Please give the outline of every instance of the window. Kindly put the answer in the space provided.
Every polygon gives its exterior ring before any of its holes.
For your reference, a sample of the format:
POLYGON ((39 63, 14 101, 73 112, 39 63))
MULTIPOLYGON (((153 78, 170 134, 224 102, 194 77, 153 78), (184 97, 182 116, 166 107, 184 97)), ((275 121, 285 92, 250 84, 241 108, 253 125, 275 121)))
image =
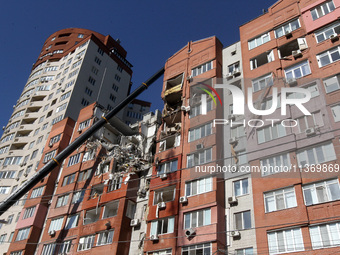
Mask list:
POLYGON ((334 246, 339 246, 340 244, 340 223, 336 222, 338 223, 332 223, 309 227, 310 236, 311 236, 312 245, 313 249, 328 248, 334 246))
POLYGON ((288 82, 305 76, 310 74, 311 72, 309 65, 308 60, 307 60, 285 69, 285 75, 288 82))
POLYGON ((74 193, 72 200, 72 204, 78 203, 82 202, 84 197, 85 191, 86 190, 81 190, 83 191, 78 191, 74 193))
POLYGON ((51 146, 56 143, 60 140, 61 134, 59 134, 51 138, 49 142, 49 146, 51 146))
POLYGON ((298 152, 297 155, 298 163, 300 168, 305 166, 307 163, 308 165, 315 164, 319 164, 327 162, 336 159, 336 155, 335 153, 333 144, 330 142, 330 143, 322 145, 318 145, 318 146, 306 149, 298 152))
POLYGON ((10 255, 22 255, 22 252, 24 251, 13 251, 15 252, 11 252, 10 255))
POLYGON ((172 249, 169 249, 165 250, 160 250, 152 252, 147 253, 149 254, 152 255, 172 255, 172 249))
POLYGON ((303 238, 302 235, 301 228, 296 228, 292 229, 284 230, 279 231, 271 232, 267 234, 269 250, 269 254, 274 254, 287 252, 302 251, 304 250, 303 238))
POLYGON ((99 70, 95 67, 93 66, 92 65, 91 72, 97 75, 99 70))
POLYGON ((17 236, 15 241, 19 241, 27 239, 30 232, 30 227, 26 227, 28 228, 23 228, 18 230, 17 236))
POLYGON ((114 191, 112 190, 117 190, 121 188, 121 185, 123 181, 123 177, 121 176, 116 176, 114 179, 109 182, 108 191, 109 192, 114 191))
POLYGON ((197 127, 193 129, 189 130, 189 142, 191 142, 207 136, 212 134, 212 123, 208 123, 202 126, 198 127, 197 127))
POLYGON ((281 172, 284 170, 282 169, 290 169, 290 163, 289 154, 287 153, 283 154, 264 159, 260 161, 261 163, 262 176, 265 176, 281 172))
POLYGON ((154 196, 154 203, 152 204, 156 205, 160 202, 166 202, 173 201, 175 198, 176 186, 171 186, 164 188, 156 190, 155 189, 154 196))
POLYGON ((263 128, 257 129, 258 140, 258 144, 260 144, 266 142, 282 137, 286 135, 286 131, 285 127, 280 124, 282 123, 277 123, 270 126, 263 128))
POLYGON ((104 208, 102 219, 103 217, 103 219, 112 217, 116 216, 118 211, 119 201, 116 201, 108 203, 103 206, 104 208))
POLYGON ((247 158, 247 154, 245 150, 241 151, 234 152, 236 153, 234 154, 232 159, 234 164, 240 165, 247 164, 248 162, 247 158))
POLYGON ((53 158, 54 158, 55 154, 56 156, 56 151, 58 150, 53 150, 53 151, 46 153, 43 160, 43 163, 46 163, 53 158))
POLYGON ((340 76, 338 73, 338 75, 324 79, 323 82, 325 87, 326 93, 329 93, 340 89, 340 84, 339 80, 340 76))
POLYGON ((245 135, 245 129, 243 125, 239 125, 241 126, 233 127, 229 130, 231 130, 231 137, 236 137, 234 138, 240 137, 245 135))
POLYGON ((65 194, 67 195, 59 196, 57 199, 56 208, 64 206, 68 203, 69 195, 70 194, 65 194))
POLYGON ((324 3, 311 10, 312 19, 315 20, 335 10, 335 7, 333 1, 328 1, 324 3))
POLYGON ((14 233, 15 232, 11 232, 8 240, 8 243, 11 243, 13 239, 14 233))
POLYGON ((228 66, 228 76, 230 76, 236 74, 238 72, 240 72, 240 64, 241 63, 237 62, 233 64, 228 66))
POLYGON ((97 212, 97 209, 94 209, 86 211, 85 217, 83 221, 84 221, 83 224, 84 225, 90 224, 95 222, 98 221, 99 217, 99 209, 97 212))
POLYGON ((279 27, 274 30, 275 36, 277 38, 278 38, 287 34, 288 34, 297 29, 300 28, 300 24, 298 19, 294 19, 296 20, 290 21, 290 22, 283 25, 279 27))
POLYGON ((80 123, 78 129, 78 131, 80 131, 84 129, 90 125, 90 123, 91 119, 87 119, 89 120, 86 120, 80 123))
POLYGON ((245 211, 243 212, 236 213, 234 214, 235 220, 235 229, 240 230, 246 229, 250 229, 251 227, 251 216, 250 211, 245 211))
MULTIPOLYGON (((51 124, 53 125, 57 123, 63 119, 63 115, 59 115, 59 116, 53 119, 52 119, 51 123, 52 122, 51 124)), ((43 130, 47 128, 48 123, 47 122, 45 127, 45 124, 42 129, 43 130)))
POLYGON ((14 216, 14 214, 12 214, 8 216, 7 220, 7 224, 11 224, 13 220, 14 216))
POLYGON ((340 104, 338 105, 332 106, 331 109, 333 117, 335 122, 339 122, 340 120, 340 104))
MULTIPOLYGON (((0 179, 9 179, 14 178, 16 171, 0 171, 0 179)), ((20 178, 19 174, 18 177, 19 178, 20 178)))
POLYGON ((9 157, 5 158, 3 166, 4 164, 4 166, 11 165, 20 165, 21 163, 22 157, 20 156, 12 156, 14 157, 9 157))
POLYGON ((187 155, 187 167, 189 168, 195 166, 199 164, 204 164, 210 162, 212 159, 212 148, 208 148, 208 149, 203 150, 190 155, 187 155))
POLYGON ((269 192, 264 193, 265 207, 267 213, 269 212, 296 207, 297 205, 294 186, 289 188, 287 188, 269 192))
POLYGON ((81 105, 86 106, 90 105, 89 104, 89 101, 83 98, 82 97, 81 105))
POLYGON ((235 251, 236 253, 234 254, 239 255, 251 255, 255 254, 253 252, 253 248, 246 248, 242 249, 236 249, 235 251))
POLYGON ((65 229, 70 229, 78 226, 79 214, 74 214, 76 215, 72 215, 68 216, 65 226, 65 229))
POLYGON ((56 113, 60 112, 66 109, 67 105, 67 103, 65 103, 56 108, 56 113))
POLYGON ((212 177, 206 177, 208 178, 204 178, 196 180, 195 180, 188 182, 185 184, 186 192, 186 196, 191 196, 201 194, 212 191, 212 177))
POLYGON ((68 166, 69 167, 78 163, 79 163, 81 153, 77 153, 79 154, 76 154, 70 157, 68 163, 67 167, 68 166))
POLYGON ((303 192, 306 206, 310 205, 333 201, 338 200, 340 199, 340 192, 339 183, 337 179, 332 179, 334 180, 329 180, 310 184, 306 185, 303 186, 303 192))
POLYGON ((182 255, 210 255, 212 254, 211 245, 210 243, 203 243, 205 244, 201 244, 184 247, 182 249, 182 255))
POLYGON ((184 214, 184 229, 186 229, 204 226, 212 224, 211 223, 211 209, 209 208, 207 209, 199 210, 187 213, 184 214))
POLYGON ((56 243, 52 243, 48 244, 45 244, 43 247, 43 249, 41 255, 50 255, 54 254, 55 249, 56 247, 56 243))
POLYGON ((263 34, 249 41, 248 40, 248 44, 249 50, 253 49, 269 41, 270 41, 270 36, 269 32, 264 34, 263 34))
POLYGON ((121 79, 121 77, 119 75, 115 74, 115 80, 119 82, 121 79))
POLYGON ((256 92, 261 90, 269 86, 271 86, 273 85, 272 74, 269 74, 252 80, 252 84, 253 92, 256 92))
POLYGON ((71 247, 72 245, 72 241, 70 240, 66 241, 65 241, 58 245, 59 246, 58 253, 56 254, 60 255, 64 255, 70 252, 71 247))
POLYGON ((82 60, 78 61, 72 64, 71 70, 72 69, 73 69, 79 66, 80 64, 81 66, 82 61, 80 61, 82 60))
POLYGON ((104 52, 101 48, 98 48, 97 52, 101 55, 103 56, 104 52))
POLYGON ((178 160, 176 159, 177 160, 170 161, 160 164, 160 165, 157 170, 157 175, 161 175, 161 174, 173 172, 177 170, 178 164, 178 160))
POLYGON ((63 221, 63 217, 59 217, 61 218, 53 219, 52 219, 49 227, 49 231, 47 232, 53 231, 57 231, 61 229, 62 227, 63 221))
POLYGON ((336 35, 340 33, 340 22, 338 21, 336 21, 336 22, 316 32, 315 31, 315 36, 317 43, 319 43, 328 39, 332 35, 336 35))
POLYGON ((111 244, 113 240, 114 231, 112 228, 112 230, 101 232, 98 234, 97 246, 105 245, 110 244, 111 244))
POLYGON ((95 235, 88 235, 90 236, 80 237, 78 247, 78 251, 82 251, 91 249, 93 247, 94 243, 95 235))
POLYGON ((97 57, 96 56, 94 61, 99 65, 101 64, 101 60, 97 57))
POLYGON ((31 198, 34 198, 42 196, 43 190, 44 190, 44 186, 43 186, 33 189, 31 196, 31 198))
POLYGON ((96 81, 93 77, 89 76, 88 80, 90 84, 92 84, 94 86, 96 82, 96 81))
POLYGON ((35 212, 36 207, 35 206, 31 206, 33 207, 26 208, 23 215, 22 219, 25 219, 33 217, 33 216, 35 212))
POLYGON ((152 221, 151 224, 150 236, 155 235, 166 234, 175 232, 174 231, 174 223, 175 219, 174 217, 170 217, 170 218, 161 219, 156 221, 152 221))
POLYGON ((135 212, 136 208, 136 203, 132 202, 134 201, 128 200, 128 202, 126 212, 126 216, 131 219, 135 218, 134 217, 135 212))
POLYGON ((91 149, 85 152, 83 157, 82 162, 84 162, 94 159, 96 152, 96 150, 95 149, 91 149))
POLYGON ((86 94, 90 96, 92 95, 93 91, 87 87, 85 89, 85 94, 86 94))
POLYGON ((115 102, 116 101, 116 97, 111 93, 110 92, 110 97, 109 97, 111 101, 115 102))
POLYGON ((337 46, 325 52, 321 53, 316 56, 317 58, 319 67, 322 67, 330 64, 339 60, 340 58, 340 47, 338 46, 337 46))
POLYGON ((122 73, 123 69, 122 67, 118 65, 117 68, 118 71, 122 73))
POLYGON ((322 127, 324 125, 322 115, 320 111, 312 113, 312 115, 306 115, 302 117, 296 119, 296 120, 298 123, 298 125, 292 129, 297 133, 301 133, 305 132, 308 128, 322 127))
MULTIPOLYGON (((192 102, 194 103, 191 106, 189 113, 189 118, 192 118, 197 116, 201 114, 203 110, 203 106, 200 98, 199 97, 198 102, 192 102)), ((211 99, 207 99, 206 111, 208 112, 212 110, 213 110, 213 100, 211 99)), ((195 101, 195 99, 193 100, 195 101)))
POLYGON ((88 169, 84 171, 81 171, 78 176, 78 182, 83 181, 89 179, 92 171, 92 169, 88 169))
POLYGON ((234 191, 234 195, 237 196, 239 196, 249 194, 248 185, 248 178, 246 178, 241 180, 235 181, 233 183, 234 191))
POLYGON ((116 92, 118 92, 119 88, 117 85, 113 84, 112 87, 112 89, 116 92))
POLYGON ((64 178, 62 186, 68 185, 75 182, 75 176, 76 174, 74 173, 72 174, 64 177, 64 178))
POLYGON ((60 97, 60 101, 62 101, 68 98, 69 96, 70 98, 71 92, 70 90, 69 92, 68 92, 64 94, 60 97))
POLYGON ((250 66, 251 70, 255 69, 263 65, 271 62, 275 60, 274 55, 274 53, 272 49, 271 51, 263 53, 259 55, 252 59, 250 59, 250 66))
POLYGON ((201 74, 206 72, 212 69, 213 69, 213 63, 214 62, 210 61, 193 69, 192 70, 192 77, 194 77, 201 74))
POLYGON ((2 234, 0 237, 0 245, 4 243, 7 236, 7 234, 2 234))
MULTIPOLYGON (((309 90, 311 94, 311 98, 313 98, 320 95, 319 94, 318 85, 317 86, 316 82, 312 82, 312 83, 306 86, 303 86, 303 88, 309 90)), ((304 98, 305 96, 305 94, 304 93, 294 92, 292 93, 287 93, 287 98, 292 99, 304 98)))

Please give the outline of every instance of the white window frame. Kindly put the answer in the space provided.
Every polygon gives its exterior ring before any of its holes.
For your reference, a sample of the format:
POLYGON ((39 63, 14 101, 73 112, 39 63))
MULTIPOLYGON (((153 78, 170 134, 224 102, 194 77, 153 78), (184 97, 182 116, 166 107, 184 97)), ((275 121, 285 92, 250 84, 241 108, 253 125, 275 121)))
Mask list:
POLYGON ((58 196, 56 204, 56 208, 62 207, 66 205, 67 205, 69 198, 69 194, 64 194, 66 195, 58 196))
POLYGON ((69 215, 67 218, 66 223, 64 228, 67 229, 69 229, 74 228, 78 226, 79 216, 79 214, 72 214, 74 215, 69 215))
POLYGON ((323 79, 323 82, 325 87, 326 93, 330 93, 336 91, 340 89, 340 74, 339 74, 323 79))
POLYGON ((273 140, 281 138, 287 135, 287 132, 285 127, 281 125, 281 123, 280 122, 272 125, 260 128, 257 129, 257 133, 258 143, 259 144, 265 143, 273 140), (266 140, 266 136, 265 131, 269 132, 268 133, 268 140, 266 140))
POLYGON ((188 142, 190 142, 201 139, 202 138, 206 137, 212 134, 212 121, 201 126, 190 129, 188 133, 188 142))
POLYGON ((249 182, 248 178, 244 178, 236 181, 233 181, 233 191, 235 196, 241 196, 249 194, 249 182), (239 188, 240 192, 239 193, 235 190, 237 190, 237 183, 239 183, 239 188), (244 188, 246 187, 246 192, 244 192, 244 188))
POLYGON ((322 29, 315 32, 314 35, 317 43, 320 43, 330 38, 331 35, 335 34, 337 35, 336 28, 338 28, 337 30, 340 30, 340 22, 338 21, 337 21, 330 25, 331 26, 323 27, 322 29))
POLYGON ((25 208, 25 209, 22 219, 25 219, 33 217, 33 216, 35 212, 36 206, 32 206, 32 207, 25 208))
POLYGON ((288 82, 293 80, 296 79, 304 77, 312 73, 310 68, 309 61, 307 60, 301 62, 289 67, 285 69, 284 70, 285 75, 286 79, 288 82), (308 69, 305 69, 306 68, 308 69))
POLYGON ((64 217, 57 217, 59 218, 55 218, 51 220, 48 232, 53 231, 58 231, 62 229, 62 226, 64 221, 64 217))
POLYGON ((212 161, 212 148, 206 148, 208 149, 201 150, 191 154, 187 155, 187 167, 190 168, 195 166, 199 164, 204 164, 208 163, 212 161), (209 158, 206 157, 209 156, 209 158), (190 163, 191 162, 193 163, 190 163))
POLYGON ((184 213, 183 228, 184 229, 195 228, 210 225, 211 223, 211 208, 207 208, 199 210, 184 213), (200 213, 202 216, 202 224, 199 224, 200 213))
POLYGON ((315 164, 320 164, 328 162, 336 159, 336 156, 333 143, 331 142, 327 142, 329 143, 321 144, 316 145, 318 146, 311 147, 298 151, 297 154, 298 163, 300 168, 302 167, 303 168, 306 164, 310 165, 315 164), (322 154, 323 160, 320 160, 320 158, 317 153, 318 151, 323 153, 322 154), (313 159, 310 157, 313 156, 313 159), (311 161, 311 160, 311 159, 315 161, 311 161))
POLYGON ((316 55, 317 60, 320 68, 331 64, 340 60, 340 46, 336 46, 326 51, 316 55), (327 59, 327 63, 322 63, 322 59, 324 58, 327 59), (339 58, 335 59, 332 59, 332 56, 336 56, 339 58))
POLYGON ((80 237, 77 251, 83 251, 91 249, 94 245, 95 237, 95 235, 90 235, 86 236, 80 237))
POLYGON ((184 246, 182 249, 182 255, 187 254, 196 254, 198 250, 202 252, 201 254, 205 253, 203 252, 205 251, 209 249, 209 250, 208 254, 212 254, 212 247, 211 243, 205 243, 201 244, 188 246, 184 246), (194 252, 196 253, 191 253, 194 252))
POLYGON ((167 217, 169 218, 165 218, 157 220, 151 222, 150 235, 150 236, 154 235, 158 235, 169 234, 174 232, 175 221, 175 217, 167 217), (167 232, 163 232, 165 227, 165 223, 167 232))
POLYGON ((251 50, 257 47, 270 41, 271 40, 270 36, 270 32, 266 32, 268 33, 265 33, 259 36, 248 41, 248 46, 249 50, 251 50), (265 38, 268 38, 268 40, 265 40, 265 38), (254 45, 252 45, 252 42, 254 42, 254 45))
POLYGON ((335 7, 333 1, 331 0, 332 1, 328 1, 321 4, 310 10, 311 14, 313 21, 314 21, 328 14, 329 13, 333 12, 335 9, 335 7), (321 13, 317 12, 320 11, 321 11, 321 13), (319 7, 319 11, 318 9, 319 7))
POLYGON ((276 254, 289 252, 304 251, 304 246, 302 233, 301 228, 293 228, 291 229, 290 229, 275 231, 267 233, 268 242, 269 250, 269 254, 276 254), (282 235, 283 239, 281 241, 278 241, 278 235, 282 235), (284 243, 284 247, 279 245, 279 242, 283 242, 284 243), (279 247, 285 249, 283 250, 279 251, 279 247), (273 245, 271 244, 276 243, 273 245))
POLYGON ((113 240, 114 233, 114 229, 111 229, 111 230, 100 232, 98 233, 97 244, 95 245, 100 246, 101 246, 109 244, 112 244, 113 240))
POLYGON ((185 188, 186 196, 189 197, 198 195, 203 194, 209 192, 213 190, 213 179, 210 175, 209 177, 193 180, 185 183, 185 188), (196 188, 196 192, 194 192, 195 190, 196 188))
POLYGON ((296 30, 301 27, 301 25, 299 20, 298 18, 293 20, 292 20, 287 23, 286 23, 275 29, 274 28, 274 32, 275 38, 279 38, 285 35, 290 33, 295 30, 296 30), (292 24, 297 21, 298 25, 297 27, 293 26, 292 24), (282 32, 282 34, 277 34, 280 32, 282 32), (282 31, 279 31, 280 30, 282 31))
POLYGON ((339 246, 340 246, 340 223, 338 222, 334 222, 332 223, 322 224, 314 226, 310 226, 309 229, 312 245, 313 250, 317 249, 334 247, 339 246))
POLYGON ((272 73, 265 75, 257 78, 253 80, 252 79, 252 84, 253 92, 256 92, 266 88, 273 85, 272 73))
POLYGON ((330 202, 333 201, 340 200, 340 188, 338 179, 332 179, 330 180, 322 181, 304 185, 302 188, 304 197, 305 205, 308 206, 317 204, 330 202), (312 201, 307 201, 307 194, 309 194, 308 196, 311 200, 312 201), (338 194, 332 194, 332 192, 336 192, 338 194), (331 187, 335 187, 332 190, 331 187), (321 200, 321 198, 323 199, 325 200, 321 200))
POLYGON ((265 211, 266 213, 293 208, 297 206, 296 196, 295 189, 294 187, 290 187, 282 189, 266 192, 264 194, 264 199, 265 211), (268 202, 273 202, 275 208, 271 209, 268 206, 268 202), (278 202, 279 204, 282 200, 283 204, 283 208, 278 208, 278 202), (294 199, 294 201, 289 201, 293 204, 289 205, 288 199, 294 199), (290 195, 294 194, 293 195, 293 196, 290 195))

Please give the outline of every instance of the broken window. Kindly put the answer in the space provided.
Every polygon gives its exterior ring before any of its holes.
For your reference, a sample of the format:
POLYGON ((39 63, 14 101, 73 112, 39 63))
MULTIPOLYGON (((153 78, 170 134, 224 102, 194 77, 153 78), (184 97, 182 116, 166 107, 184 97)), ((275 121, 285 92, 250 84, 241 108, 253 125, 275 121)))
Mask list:
POLYGON ((252 59, 250 61, 251 70, 255 69, 263 65, 271 62, 274 61, 274 54, 272 49, 271 51, 270 51, 263 53, 252 59))
POLYGON ((116 201, 108 203, 102 207, 104 207, 103 215, 102 217, 103 219, 111 217, 116 216, 118 211, 119 201, 116 201))
POLYGON ((99 217, 99 210, 95 209, 90 210, 86 211, 86 212, 83 224, 84 225, 90 224, 95 222, 98 221, 99 217))
POLYGON ((164 188, 156 190, 155 189, 154 196, 154 203, 152 204, 156 205, 160 202, 166 202, 173 201, 175 198, 175 194, 176 186, 174 185, 175 186, 171 186, 164 188))
POLYGON ((98 175, 103 174, 109 172, 109 166, 111 165, 107 164, 99 164, 95 173, 95 175, 98 175))
POLYGON ((120 189, 121 188, 122 180, 123 179, 121 175, 120 177, 117 177, 110 181, 109 184, 108 188, 108 192, 110 192, 114 190, 120 189))
POLYGON ((278 52, 280 59, 286 58, 287 57, 293 55, 293 57, 297 57, 301 52, 303 50, 307 49, 308 47, 307 43, 305 38, 297 38, 297 40, 295 40, 284 45, 278 48, 278 52))
POLYGON ((102 184, 98 184, 100 185, 93 186, 91 190, 91 195, 89 196, 93 199, 96 198, 102 194, 103 193, 104 185, 102 184))
POLYGON ((180 134, 176 134, 178 135, 173 135, 161 141, 160 142, 159 150, 160 152, 173 148, 178 147, 180 144, 180 138, 181 138, 180 134))

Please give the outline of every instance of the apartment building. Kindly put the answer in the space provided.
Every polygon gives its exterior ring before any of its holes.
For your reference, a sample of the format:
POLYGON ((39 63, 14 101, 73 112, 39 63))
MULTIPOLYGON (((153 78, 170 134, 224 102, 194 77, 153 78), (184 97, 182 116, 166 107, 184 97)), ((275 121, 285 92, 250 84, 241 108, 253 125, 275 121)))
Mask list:
MULTIPOLYGON (((212 119, 216 116, 218 109, 206 96, 201 93, 197 86, 211 86, 216 78, 221 78, 222 70, 222 45, 216 37, 210 37, 198 41, 190 42, 168 59, 165 65, 165 70, 162 97, 165 103, 162 115, 162 123, 157 133, 157 141, 153 177, 150 182, 150 192, 148 208, 146 239, 144 243, 144 251, 148 254, 212 254, 219 249, 224 249, 225 243, 224 188, 223 178, 217 177, 204 170, 195 172, 196 167, 204 168, 215 163, 223 149, 217 142, 217 130, 212 127, 212 119)), ((222 134, 222 129, 218 132, 222 134)))
POLYGON ((143 115, 149 112, 150 112, 151 103, 142 100, 136 99, 135 99, 129 103, 127 107, 125 107, 123 115, 123 119, 127 125, 132 124, 138 122, 139 122, 143 119, 143 115))
MULTIPOLYGON (((227 89, 222 89, 223 97, 223 115, 222 119, 229 124, 223 125, 223 135, 224 161, 223 166, 231 166, 224 174, 225 183, 226 229, 226 246, 225 250, 230 254, 256 254, 256 239, 254 213, 254 206, 253 202, 251 174, 240 169, 248 165, 247 144, 246 128, 244 124, 245 119, 245 115, 235 115, 233 111, 234 107, 233 94, 227 89)), ((245 92, 244 85, 243 64, 241 50, 241 43, 237 42, 223 49, 223 80, 217 84, 231 85, 236 87, 245 92)), ((236 101, 234 106, 238 107, 236 101)))
MULTIPOLYGON (((137 125, 132 129, 115 117, 106 124, 81 146, 68 157, 59 168, 54 170, 30 191, 23 212, 23 216, 19 219, 8 254, 88 254, 95 254, 109 252, 115 254, 129 254, 131 237, 138 237, 131 244, 131 254, 138 252, 139 238, 144 232, 139 216, 146 208, 145 198, 148 192, 147 181, 151 178, 153 142, 159 114, 155 115, 151 113, 145 117, 143 124, 137 125)), ((97 104, 91 104, 80 111, 79 117, 76 122, 68 118, 54 125, 49 136, 49 140, 44 149, 42 165, 51 160, 50 155, 56 154, 71 142, 76 139, 97 120, 101 117, 105 108, 97 104)))
POLYGON ((293 252, 300 254, 331 254, 339 251, 339 226, 340 216, 339 205, 340 191, 338 173, 331 170, 339 166, 339 134, 338 130, 340 96, 339 91, 339 24, 340 4, 339 0, 329 1, 303 1, 283 0, 275 3, 264 14, 240 27, 240 32, 245 89, 252 88, 253 104, 256 109, 269 111, 266 115, 248 111, 246 119, 253 123, 247 127, 247 157, 251 166, 258 167, 261 171, 252 173, 252 184, 257 250, 255 254, 273 254, 293 252), (311 99, 302 105, 312 114, 308 116, 295 106, 282 104, 282 98, 295 99, 304 98, 304 93, 292 92, 291 88, 303 88, 310 91, 311 99), (321 174, 316 168, 321 169, 321 174))
MULTIPOLYGON (((43 152, 42 146, 46 141, 52 126, 67 117, 76 119, 81 108, 95 101, 100 101, 106 109, 110 109, 122 100, 129 93, 131 84, 132 66, 126 59, 126 52, 119 42, 110 37, 85 29, 70 28, 61 30, 52 34, 47 38, 27 80, 22 93, 14 107, 13 114, 4 128, 4 132, 0 140, 0 200, 4 199, 7 195, 14 191, 20 184, 31 177, 37 168, 43 152)), ((25 202, 25 197, 2 215, 8 224, 0 224, 1 251, 5 253, 12 238, 14 229, 25 202)), ((118 116, 123 117, 122 112, 118 116)))

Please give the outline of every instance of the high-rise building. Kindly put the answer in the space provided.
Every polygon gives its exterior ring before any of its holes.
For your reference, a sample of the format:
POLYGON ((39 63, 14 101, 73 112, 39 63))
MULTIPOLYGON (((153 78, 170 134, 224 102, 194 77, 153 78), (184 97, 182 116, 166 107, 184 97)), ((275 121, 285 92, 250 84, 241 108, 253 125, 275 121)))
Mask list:
MULTIPOLYGON (((48 37, 44 43, 42 50, 37 60, 34 64, 30 75, 19 99, 14 107, 13 114, 4 128, 4 132, 0 140, 0 201, 33 175, 38 166, 42 154, 43 148, 52 126, 66 117, 77 118, 80 109, 96 101, 100 101, 104 108, 109 110, 126 97, 130 90, 132 70, 132 66, 126 59, 127 53, 117 40, 86 29, 69 28, 61 30, 48 37)), ((20 215, 26 198, 23 198, 2 215, 8 224, 0 224, 1 251, 5 253, 13 235, 15 224, 24 215, 20 215)), ((123 111, 116 116, 123 117, 123 111)))
POLYGON ((339 169, 339 104, 340 100, 339 65, 340 56, 339 31, 340 1, 334 0, 308 1, 284 0, 275 3, 264 14, 240 27, 240 33, 245 89, 252 88, 254 107, 260 110, 269 110, 267 116, 248 112, 248 120, 252 119, 252 126, 247 125, 247 154, 250 165, 262 171, 252 173, 252 185, 257 248, 256 254, 273 254, 293 252, 297 254, 332 254, 339 251, 340 221, 339 201, 340 197, 339 174, 335 169, 339 169), (291 103, 293 99, 304 99, 304 90, 294 93, 293 88, 309 90, 312 97, 302 104, 312 115, 307 114, 291 103), (291 101, 286 106, 285 98, 291 101))

